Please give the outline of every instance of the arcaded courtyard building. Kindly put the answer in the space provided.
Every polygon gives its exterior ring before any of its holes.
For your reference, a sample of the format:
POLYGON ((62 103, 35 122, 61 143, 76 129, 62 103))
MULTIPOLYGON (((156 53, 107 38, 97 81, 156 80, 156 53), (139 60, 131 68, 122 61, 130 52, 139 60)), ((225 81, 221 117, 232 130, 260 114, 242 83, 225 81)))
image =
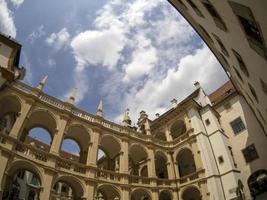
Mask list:
POLYGON ((229 1, 207 0, 169 0, 183 15, 203 38, 230 76, 232 83, 228 82, 210 95, 206 94, 197 81, 195 91, 181 102, 173 99, 171 108, 151 121, 145 111, 141 111, 137 127, 132 126, 128 111, 124 113, 121 126, 103 118, 103 108, 101 100, 94 115, 81 110, 74 106, 75 90, 66 103, 43 92, 47 77, 40 81, 37 87, 27 85, 17 80, 23 78, 24 72, 18 65, 21 46, 16 42, 4 36, 0 37, 0 170, 0 199, 19 199, 40 200, 52 199, 123 200, 174 200, 267 199, 267 143, 266 136, 267 96, 266 40, 267 30, 265 20, 267 3, 261 0, 249 1, 233 0, 229 1), (73 140, 79 147, 79 152, 74 154, 64 151, 63 145, 66 140, 73 140), (48 142, 38 140, 30 136, 34 129, 40 130, 49 138, 48 142))

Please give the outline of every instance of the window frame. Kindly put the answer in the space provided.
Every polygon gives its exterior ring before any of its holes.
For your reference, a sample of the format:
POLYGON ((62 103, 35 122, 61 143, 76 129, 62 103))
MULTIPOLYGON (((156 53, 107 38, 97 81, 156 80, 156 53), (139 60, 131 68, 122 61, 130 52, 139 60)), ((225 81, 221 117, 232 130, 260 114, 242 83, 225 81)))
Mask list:
POLYGON ((236 118, 230 122, 230 125, 233 131, 234 135, 238 135, 239 134, 245 130, 246 130, 246 127, 241 117, 242 116, 240 116, 236 118), (233 127, 235 125, 238 125, 238 129, 233 127), (237 120, 239 120, 239 123, 237 124, 237 120), (240 123, 241 121, 242 125, 240 125, 240 123))
POLYGON ((259 155, 255 146, 253 142, 252 144, 251 144, 247 146, 243 149, 242 148, 242 152, 245 162, 248 163, 252 162, 259 158, 259 155), (251 148, 253 149, 248 149, 251 148), (250 157, 245 157, 248 156, 250 157), (251 154, 252 153, 254 154, 251 154))

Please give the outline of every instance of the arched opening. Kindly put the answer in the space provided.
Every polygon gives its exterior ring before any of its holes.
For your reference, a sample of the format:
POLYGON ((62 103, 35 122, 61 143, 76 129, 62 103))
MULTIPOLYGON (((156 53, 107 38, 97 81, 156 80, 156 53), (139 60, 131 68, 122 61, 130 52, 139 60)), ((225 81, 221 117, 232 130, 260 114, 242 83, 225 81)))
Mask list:
POLYGON ((129 168, 130 174, 138 176, 142 176, 146 177, 148 176, 147 169, 147 158, 148 156, 146 151, 143 146, 142 146, 138 144, 135 144, 131 146, 129 152, 129 168))
POLYGON ((159 200, 172 200, 172 196, 170 191, 164 190, 162 191, 161 191, 159 196, 159 200))
POLYGON ((60 153, 62 157, 74 160, 81 163, 86 164, 90 139, 90 135, 85 127, 78 125, 71 125, 67 130, 65 135, 64 136, 61 146, 60 153))
POLYGON ((193 173, 196 172, 196 168, 194 158, 192 153, 191 150, 187 149, 183 149, 183 150, 179 152, 176 158, 176 159, 178 166, 179 173, 180 177, 184 177, 185 176, 193 173))
POLYGON ((19 100, 15 97, 11 96, 5 96, 0 99, 0 133, 3 134, 9 134, 14 124, 21 109, 21 104, 19 100))
POLYGON ((164 141, 167 141, 166 136, 164 132, 157 132, 154 137, 157 139, 164 141))
POLYGON ((161 152, 157 152, 155 155, 155 162, 156 174, 158 178, 163 179, 168 179, 167 162, 166 156, 161 152))
POLYGON ((95 198, 97 200, 120 200, 120 195, 119 191, 116 187, 109 185, 105 185, 107 184, 103 185, 102 185, 98 187, 95 198))
POLYGON ((25 142, 25 143, 34 145, 36 147, 46 151, 49 151, 52 143, 53 138, 56 132, 57 123, 53 116, 49 112, 45 111, 37 111, 33 113, 32 113, 25 124, 22 132, 19 136, 20 141, 25 142))
POLYGON ((267 193, 267 170, 263 169, 259 169, 261 170, 258 170, 249 176, 248 181, 247 181, 251 195, 251 196, 255 198, 257 196, 262 194, 263 193, 267 193))
POLYGON ((75 196, 74 192, 71 186, 67 183, 60 181, 58 181, 53 187, 51 193, 51 200, 62 199, 74 200, 75 196))
POLYGON ((65 138, 62 143, 60 151, 60 155, 61 157, 69 159, 75 161, 80 162, 80 154, 81 152, 79 144, 74 140, 72 139, 65 138))
POLYGON ((97 166, 102 169, 114 171, 119 171, 120 153, 121 150, 120 143, 112 136, 107 135, 102 138, 99 145, 98 154, 97 166))
POLYGON ((38 200, 41 187, 41 184, 40 179, 37 174, 31 171, 23 169, 18 169, 20 170, 17 170, 13 173, 8 175, 8 177, 6 180, 5 188, 4 191, 2 200, 3 199, 21 199, 34 200, 38 200))
POLYGON ((131 200, 151 200, 151 197, 149 193, 146 189, 140 188, 139 188, 135 190, 131 193, 131 200))
POLYGON ((186 189, 182 194, 182 199, 185 200, 200 200, 202 199, 200 191, 196 188, 194 187, 190 187, 186 189))
POLYGON ((179 120, 175 122, 171 127, 171 135, 173 139, 175 139, 182 135, 182 134, 186 132, 186 126, 184 122, 185 121, 179 120))
POLYGON ((63 176, 56 180, 51 190, 51 192, 50 196, 51 200, 63 199, 74 200, 79 200, 83 199, 83 197, 84 193, 83 188, 79 181, 78 182, 75 178, 68 176, 63 176))

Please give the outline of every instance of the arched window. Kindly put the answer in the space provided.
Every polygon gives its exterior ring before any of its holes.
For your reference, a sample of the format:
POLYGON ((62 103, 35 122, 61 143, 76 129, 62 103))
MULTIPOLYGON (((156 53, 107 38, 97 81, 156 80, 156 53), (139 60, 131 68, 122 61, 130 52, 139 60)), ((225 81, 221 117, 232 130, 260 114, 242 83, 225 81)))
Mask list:
POLYGON ((121 150, 120 144, 113 136, 105 135, 101 140, 99 146, 98 156, 99 158, 97 162, 97 166, 100 168, 107 170, 115 171, 119 171, 120 152, 121 150), (101 155, 102 153, 102 157, 101 155))
POLYGON ((164 132, 157 132, 154 137, 157 139, 164 141, 167 141, 166 136, 164 132))
POLYGON ((131 194, 131 200, 141 200, 139 199, 146 200, 151 200, 151 197, 149 193, 146 189, 141 188, 134 190, 131 194))
POLYGON ((189 149, 185 149, 181 151, 180 151, 177 156, 176 160, 178 165, 179 173, 180 177, 184 177, 185 176, 193 173, 196 172, 196 168, 194 158, 192 153, 189 149))
POLYGON ((129 150, 129 170, 132 175, 134 175, 141 176, 145 174, 140 174, 141 172, 142 166, 143 168, 146 164, 147 166, 147 160, 148 156, 146 151, 144 147, 138 144, 135 144, 131 146, 129 150))
POLYGON ((197 188, 193 187, 190 187, 186 189, 182 194, 182 199, 185 200, 201 200, 202 198, 201 199, 201 194, 199 190, 197 188))
POLYGON ((186 126, 184 122, 185 121, 179 120, 175 122, 171 127, 171 135, 173 139, 175 139, 182 135, 182 134, 186 132, 186 126))
POLYGON ((120 200, 120 195, 118 191, 120 191, 114 186, 104 184, 99 187, 98 187, 95 198, 97 200, 120 200))
POLYGON ((164 154, 160 152, 157 152, 155 156, 155 163, 156 173, 157 177, 163 179, 167 179, 168 177, 167 164, 167 160, 164 154))
POLYGON ((25 143, 30 144, 35 147, 39 148, 45 151, 49 151, 51 146, 52 138, 51 134, 45 129, 43 128, 37 127, 29 130, 27 134, 23 140, 25 143))
POLYGON ((159 196, 159 200, 172 200, 172 196, 170 192, 166 190, 162 190, 164 191, 161 191, 159 196))
POLYGON ((267 170, 263 169, 261 169, 257 171, 250 175, 247 182, 250 190, 251 196, 255 198, 257 196, 267 191, 267 170))
POLYGON ((80 153, 81 153, 80 151, 80 147, 79 145, 75 140, 66 138, 66 139, 63 140, 61 147, 60 155, 64 158, 71 159, 71 160, 79 162, 80 160, 80 156, 81 158, 80 153))

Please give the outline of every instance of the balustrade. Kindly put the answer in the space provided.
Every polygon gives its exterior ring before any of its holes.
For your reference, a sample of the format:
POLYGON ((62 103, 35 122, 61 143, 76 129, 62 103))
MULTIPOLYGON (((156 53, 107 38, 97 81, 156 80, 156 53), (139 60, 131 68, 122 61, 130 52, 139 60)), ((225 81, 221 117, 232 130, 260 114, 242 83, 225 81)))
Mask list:
POLYGON ((121 180, 121 177, 122 175, 118 173, 112 171, 100 169, 96 169, 95 176, 96 178, 101 179, 113 181, 117 181, 117 182, 121 180))
POLYGON ((87 173, 86 172, 87 167, 84 165, 77 162, 66 159, 61 158, 57 158, 56 163, 56 168, 61 169, 65 169, 75 172, 83 174, 87 173))
POLYGON ((195 172, 185 176, 179 179, 179 183, 182 184, 187 184, 198 179, 203 177, 204 173, 205 170, 203 169, 201 169, 195 172))
POLYGON ((146 185, 150 185, 150 178, 146 177, 138 176, 130 175, 129 178, 129 182, 132 184, 138 184, 142 185, 140 184, 146 185))

